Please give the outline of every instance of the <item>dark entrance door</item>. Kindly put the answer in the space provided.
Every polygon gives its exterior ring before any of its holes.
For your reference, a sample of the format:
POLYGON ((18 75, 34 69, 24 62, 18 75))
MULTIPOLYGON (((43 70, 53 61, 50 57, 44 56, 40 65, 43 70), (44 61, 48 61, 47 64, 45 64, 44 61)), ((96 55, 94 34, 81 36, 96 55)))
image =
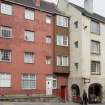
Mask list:
POLYGON ((78 103, 80 102, 80 90, 78 85, 77 84, 73 84, 71 88, 72 94, 72 101, 78 103))
POLYGON ((101 103, 102 101, 102 86, 99 84, 92 84, 91 86, 90 84, 89 91, 89 102, 92 103, 101 103))
POLYGON ((66 86, 61 86, 61 97, 62 101, 64 101, 65 103, 66 99, 66 86))

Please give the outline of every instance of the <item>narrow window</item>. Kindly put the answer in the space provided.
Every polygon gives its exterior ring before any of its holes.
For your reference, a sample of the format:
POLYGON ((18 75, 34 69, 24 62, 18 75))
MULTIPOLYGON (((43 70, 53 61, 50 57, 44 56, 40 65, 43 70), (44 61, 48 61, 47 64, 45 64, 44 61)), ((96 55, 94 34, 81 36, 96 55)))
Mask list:
POLYGON ((52 37, 50 36, 46 36, 45 40, 46 44, 51 44, 52 42, 52 37))
POLYGON ((76 21, 74 22, 75 28, 78 28, 78 21, 76 21))
POLYGON ((78 69, 79 64, 77 63, 75 63, 74 65, 75 67, 76 72, 78 69))
POLYGON ((68 56, 57 56, 57 66, 69 66, 69 62, 68 59, 69 61, 68 56))
POLYGON ((53 89, 57 89, 57 77, 55 76, 53 76, 53 89))
POLYGON ((78 49, 78 41, 77 41, 74 43, 76 49, 77 47, 78 49))
POLYGON ((51 57, 50 56, 46 56, 46 64, 51 64, 51 57))
POLYGON ((52 20, 52 17, 47 15, 46 18, 46 23, 51 24, 52 20))

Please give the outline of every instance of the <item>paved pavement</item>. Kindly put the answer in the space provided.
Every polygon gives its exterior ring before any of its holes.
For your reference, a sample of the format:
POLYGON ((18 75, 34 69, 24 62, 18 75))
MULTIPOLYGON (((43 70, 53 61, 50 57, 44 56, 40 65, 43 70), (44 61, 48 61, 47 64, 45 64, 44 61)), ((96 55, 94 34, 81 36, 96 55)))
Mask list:
MULTIPOLYGON (((0 102, 0 105, 79 105, 81 104, 69 103, 45 103, 31 102, 0 102)), ((91 105, 105 105, 105 104, 88 104, 91 105)))

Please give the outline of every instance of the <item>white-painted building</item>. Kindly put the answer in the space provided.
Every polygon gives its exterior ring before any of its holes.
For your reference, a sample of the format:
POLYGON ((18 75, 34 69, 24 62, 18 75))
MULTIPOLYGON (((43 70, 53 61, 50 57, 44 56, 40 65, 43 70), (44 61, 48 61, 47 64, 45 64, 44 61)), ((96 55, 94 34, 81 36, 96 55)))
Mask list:
POLYGON ((105 101, 105 18, 93 12, 93 0, 85 0, 84 4, 84 8, 82 8, 74 4, 70 3, 66 0, 59 0, 58 3, 58 8, 67 15, 70 16, 71 19, 70 24, 70 71, 69 84, 69 88, 70 100, 72 100, 73 101, 75 96, 82 96, 84 90, 87 92, 88 96, 88 97, 91 102, 96 101, 105 101))

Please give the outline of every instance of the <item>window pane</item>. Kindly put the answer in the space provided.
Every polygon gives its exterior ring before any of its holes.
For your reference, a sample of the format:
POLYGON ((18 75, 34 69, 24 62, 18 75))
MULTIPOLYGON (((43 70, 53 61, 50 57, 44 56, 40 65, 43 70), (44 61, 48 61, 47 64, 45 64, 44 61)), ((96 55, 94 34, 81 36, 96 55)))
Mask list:
POLYGON ((68 46, 68 37, 67 36, 63 36, 63 44, 64 46, 68 46))
POLYGON ((51 57, 50 56, 46 56, 46 64, 51 64, 51 57))
POLYGON ((1 3, 1 13, 9 15, 12 15, 12 6, 8 4, 1 3))
POLYGON ((57 35, 57 45, 61 45, 62 47, 63 41, 63 36, 59 35, 57 35))
POLYGON ((32 41, 33 43, 34 39, 34 32, 30 31, 25 31, 25 40, 28 41, 32 41))
POLYGON ((11 61, 11 51, 7 50, 0 50, 0 60, 3 61, 11 61))
POLYGON ((23 74, 22 77, 22 88, 25 89, 35 89, 36 87, 36 76, 33 74, 23 74))
POLYGON ((57 16, 57 25, 59 26, 63 26, 63 20, 61 19, 64 19, 60 16, 57 16))
POLYGON ((0 87, 11 87, 11 75, 6 73, 0 73, 0 87))
POLYGON ((91 73, 94 74, 100 74, 100 62, 94 61, 92 61, 91 64, 91 73))
POLYGON ((100 33, 100 24, 98 22, 92 21, 91 22, 91 32, 98 34, 100 33))
POLYGON ((57 56, 57 64, 58 66, 62 65, 62 58, 59 56, 57 56))
POLYGON ((68 18, 66 17, 61 16, 57 16, 57 20, 56 18, 57 22, 56 22, 58 26, 67 27, 68 27, 68 18))
POLYGON ((25 12, 25 19, 34 20, 34 11, 26 9, 25 12))
POLYGON ((46 36, 46 39, 45 40, 47 44, 51 44, 52 43, 52 39, 51 36, 46 36))
POLYGON ((67 17, 63 17, 63 21, 64 27, 68 27, 68 18, 67 17))
POLYGON ((93 53, 100 54, 100 42, 92 41, 91 42, 91 52, 93 53))
POLYGON ((53 78, 53 89, 57 89, 57 78, 53 78))
POLYGON ((68 66, 68 57, 67 56, 63 56, 62 59, 62 65, 64 66, 68 66))
POLYGON ((69 64, 68 57, 67 56, 57 56, 57 65, 60 66, 68 66, 69 65, 68 62, 69 64))
POLYGON ((52 19, 51 16, 46 16, 46 23, 51 24, 52 19))
POLYGON ((12 36, 12 29, 9 27, 3 27, 3 25, 0 29, 0 33, 1 33, 0 37, 9 38, 13 37, 12 36))
POLYGON ((30 52, 25 52, 24 57, 24 62, 27 63, 34 63, 34 53, 30 52))
POLYGON ((68 36, 62 35, 57 35, 57 45, 62 46, 68 46, 68 36))

